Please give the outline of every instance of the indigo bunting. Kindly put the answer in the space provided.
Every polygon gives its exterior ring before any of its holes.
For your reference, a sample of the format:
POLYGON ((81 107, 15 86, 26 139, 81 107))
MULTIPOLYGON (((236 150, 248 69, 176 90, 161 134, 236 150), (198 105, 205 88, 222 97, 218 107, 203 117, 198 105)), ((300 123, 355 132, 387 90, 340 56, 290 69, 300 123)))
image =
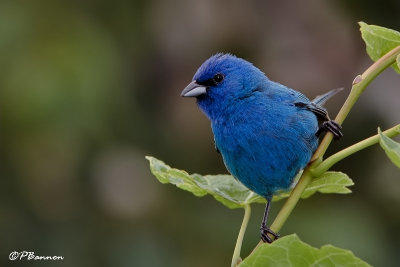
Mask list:
POLYGON ((342 137, 341 126, 329 118, 327 111, 322 106, 326 100, 341 89, 336 89, 316 98, 312 101, 299 92, 268 79, 265 74, 249 62, 230 54, 219 53, 206 60, 196 72, 191 83, 182 91, 181 96, 188 97, 196 97, 198 106, 210 120, 216 149, 222 156, 226 167, 231 174, 249 189, 266 198, 267 202, 261 226, 261 238, 265 243, 274 241, 268 234, 272 235, 275 239, 280 236, 267 227, 267 219, 272 197, 277 190, 288 189, 297 173, 306 166, 318 145, 318 136, 325 131, 331 131, 336 139, 342 137))

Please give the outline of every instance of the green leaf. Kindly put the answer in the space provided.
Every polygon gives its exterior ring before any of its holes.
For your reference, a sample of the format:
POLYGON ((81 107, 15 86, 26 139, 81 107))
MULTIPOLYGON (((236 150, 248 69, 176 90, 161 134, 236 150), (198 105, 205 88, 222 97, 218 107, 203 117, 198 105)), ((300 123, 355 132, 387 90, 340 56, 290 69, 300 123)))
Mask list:
MULTIPOLYGON (((364 41, 365 41, 368 55, 370 56, 372 60, 376 61, 388 52, 394 48, 400 45, 400 32, 390 29, 374 25, 369 25, 363 22, 359 22, 361 34, 364 41)), ((399 65, 395 63, 391 66, 399 73, 400 73, 399 65)))
POLYGON ((299 267, 318 266, 334 267, 339 266, 365 267, 370 265, 355 256, 351 251, 335 247, 331 245, 327 245, 323 246, 319 249, 311 246, 303 242, 294 234, 292 234, 278 239, 271 244, 266 243, 260 246, 238 266, 243 267, 272 266, 276 267, 299 266, 299 267))
POLYGON ((161 183, 171 183, 184 190, 191 192, 195 195, 200 197, 205 195, 210 194, 217 200, 229 208, 241 208, 248 204, 256 202, 257 203, 265 203, 266 201, 264 198, 251 191, 230 175, 207 175, 203 176, 198 174, 189 174, 185 171, 172 168, 154 157, 146 156, 146 158, 150 163, 150 167, 151 171, 161 183))
MULTIPOLYGON (((230 208, 240 208, 252 203, 263 203, 267 202, 264 198, 251 191, 242 184, 231 175, 207 175, 203 176, 198 174, 189 174, 182 170, 172 168, 154 157, 146 156, 150 163, 150 167, 151 171, 161 183, 171 183, 182 189, 190 192, 199 197, 209 194, 226 206, 230 208)), ((302 198, 306 198, 317 192, 324 193, 348 193, 352 192, 346 187, 354 184, 352 181, 345 173, 335 172, 326 172, 321 176, 313 180, 308 186, 303 193, 302 198)), ((281 191, 274 195, 273 202, 290 196, 290 191, 281 191)))
POLYGON ((400 70, 400 54, 399 54, 396 59, 397 65, 400 70))
POLYGON ((380 128, 378 128, 378 132, 380 137, 380 141, 379 141, 381 146, 384 150, 386 154, 389 158, 396 166, 400 168, 400 143, 398 143, 386 136, 381 132, 380 128))
MULTIPOLYGON (((312 181, 306 188, 302 194, 301 198, 305 199, 309 197, 317 192, 322 193, 333 193, 344 194, 351 193, 351 190, 346 187, 354 185, 353 181, 345 173, 339 172, 335 172, 329 171, 314 179, 312 181)), ((274 195, 274 200, 278 200, 289 196, 290 192, 283 192, 275 196, 274 195)))

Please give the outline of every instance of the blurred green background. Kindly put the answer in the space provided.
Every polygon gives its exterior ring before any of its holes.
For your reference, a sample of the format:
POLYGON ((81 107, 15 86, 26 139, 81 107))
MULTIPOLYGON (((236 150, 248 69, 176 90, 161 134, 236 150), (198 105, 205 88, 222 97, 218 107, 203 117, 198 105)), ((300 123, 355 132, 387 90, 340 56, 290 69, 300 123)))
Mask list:
MULTIPOLYGON (((251 61, 272 79, 301 91, 311 98, 332 88, 343 87, 347 89, 327 104, 333 117, 345 99, 354 77, 371 65, 356 22, 361 21, 400 30, 400 2, 396 0, 382 1, 327 1, 309 0, 296 3, 289 1, 186 1, 126 1, 12 1, 2 0, 0 7, 0 266, 28 265, 26 261, 8 261, 8 254, 13 251, 34 251, 36 255, 60 255, 66 258, 61 262, 29 262, 34 266, 229 266, 243 211, 229 210, 208 196, 201 199, 174 187, 160 184, 150 173, 144 155, 154 155, 174 167, 204 174, 227 173, 220 157, 215 151, 209 123, 196 106, 193 99, 182 99, 179 95, 201 63, 215 52, 230 52, 251 61)), ((350 174, 356 184, 351 195, 318 195, 300 202, 280 234, 297 233, 302 240, 316 246, 330 243, 336 246, 353 250, 356 255, 376 266, 398 266, 400 245, 400 173, 377 146, 350 157, 333 168, 350 174)), ((399 123, 400 77, 390 68, 376 79, 361 98, 344 124, 345 137, 331 146, 331 153, 375 133, 378 125, 384 129, 399 123)), ((242 255, 247 255, 259 240, 259 226, 264 206, 255 206, 245 238, 242 255)), ((283 202, 272 205, 272 219, 283 202)))

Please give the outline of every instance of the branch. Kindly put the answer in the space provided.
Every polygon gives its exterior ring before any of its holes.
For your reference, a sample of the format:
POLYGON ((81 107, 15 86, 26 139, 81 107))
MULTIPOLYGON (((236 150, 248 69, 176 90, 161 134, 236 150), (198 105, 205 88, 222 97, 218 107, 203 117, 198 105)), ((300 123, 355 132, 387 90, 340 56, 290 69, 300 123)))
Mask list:
MULTIPOLYGON (((380 139, 379 134, 373 136, 363 140, 355 144, 340 151, 329 157, 319 164, 312 172, 313 176, 317 177, 321 175, 328 170, 335 164, 341 160, 361 150, 378 143, 380 139)), ((400 134, 400 124, 399 124, 383 132, 387 137, 393 137, 400 134)))
POLYGON ((247 227, 249 220, 251 212, 251 209, 250 204, 248 204, 244 206, 245 213, 239 233, 235 247, 231 265, 233 267, 238 265, 241 261, 240 254, 242 243, 244 237, 245 231, 247 227))
MULTIPOLYGON (((345 119, 353 106, 363 92, 372 80, 373 80, 385 69, 391 65, 395 62, 396 58, 400 53, 400 46, 397 46, 382 57, 373 64, 361 75, 356 76, 353 82, 353 86, 349 95, 335 119, 336 123, 342 124, 345 119)), ((323 156, 325 153, 333 137, 332 133, 328 132, 323 139, 320 144, 317 150, 314 154, 311 160, 312 161, 323 156)))

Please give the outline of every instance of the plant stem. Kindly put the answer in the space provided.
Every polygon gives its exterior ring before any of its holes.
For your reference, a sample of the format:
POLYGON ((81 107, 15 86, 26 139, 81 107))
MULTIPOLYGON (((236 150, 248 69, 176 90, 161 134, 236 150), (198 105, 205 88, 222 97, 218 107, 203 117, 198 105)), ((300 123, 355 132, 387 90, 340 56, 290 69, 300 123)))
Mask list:
MULTIPOLYGON (((330 144, 333 138, 332 133, 327 132, 316 151, 310 160, 311 164, 306 167, 299 181, 284 204, 271 226, 270 229, 275 232, 279 232, 279 231, 289 216, 299 200, 303 191, 312 180, 313 177, 310 168, 317 168, 322 158, 330 144)), ((353 106, 359 97, 372 80, 376 78, 381 72, 395 62, 396 58, 400 53, 400 46, 397 46, 374 63, 361 75, 359 75, 354 79, 350 94, 337 115, 335 119, 336 123, 342 124, 353 106)), ((256 248, 264 242, 260 241, 256 247, 256 248)))
MULTIPOLYGON (((335 119, 336 123, 342 124, 345 119, 353 106, 370 82, 374 79, 385 69, 391 65, 395 62, 396 58, 400 53, 400 46, 397 46, 382 57, 373 64, 361 75, 359 75, 354 79, 350 94, 349 95, 335 119)), ((324 137, 319 146, 317 150, 314 154, 311 160, 312 161, 324 155, 333 137, 332 133, 328 132, 324 137)))
MULTIPOLYGON (((352 154, 375 144, 379 142, 380 138, 378 134, 361 141, 334 154, 329 157, 319 164, 312 172, 313 176, 317 177, 321 175, 329 169, 336 163, 352 154)), ((399 124, 383 132, 386 136, 391 137, 395 136, 400 134, 400 124, 399 124)))
POLYGON ((233 267, 238 265, 241 261, 240 254, 242 243, 245 233, 250 217, 251 213, 251 209, 250 204, 248 204, 244 206, 244 216, 240 230, 238 236, 233 255, 232 259, 232 263, 231 266, 233 267))

